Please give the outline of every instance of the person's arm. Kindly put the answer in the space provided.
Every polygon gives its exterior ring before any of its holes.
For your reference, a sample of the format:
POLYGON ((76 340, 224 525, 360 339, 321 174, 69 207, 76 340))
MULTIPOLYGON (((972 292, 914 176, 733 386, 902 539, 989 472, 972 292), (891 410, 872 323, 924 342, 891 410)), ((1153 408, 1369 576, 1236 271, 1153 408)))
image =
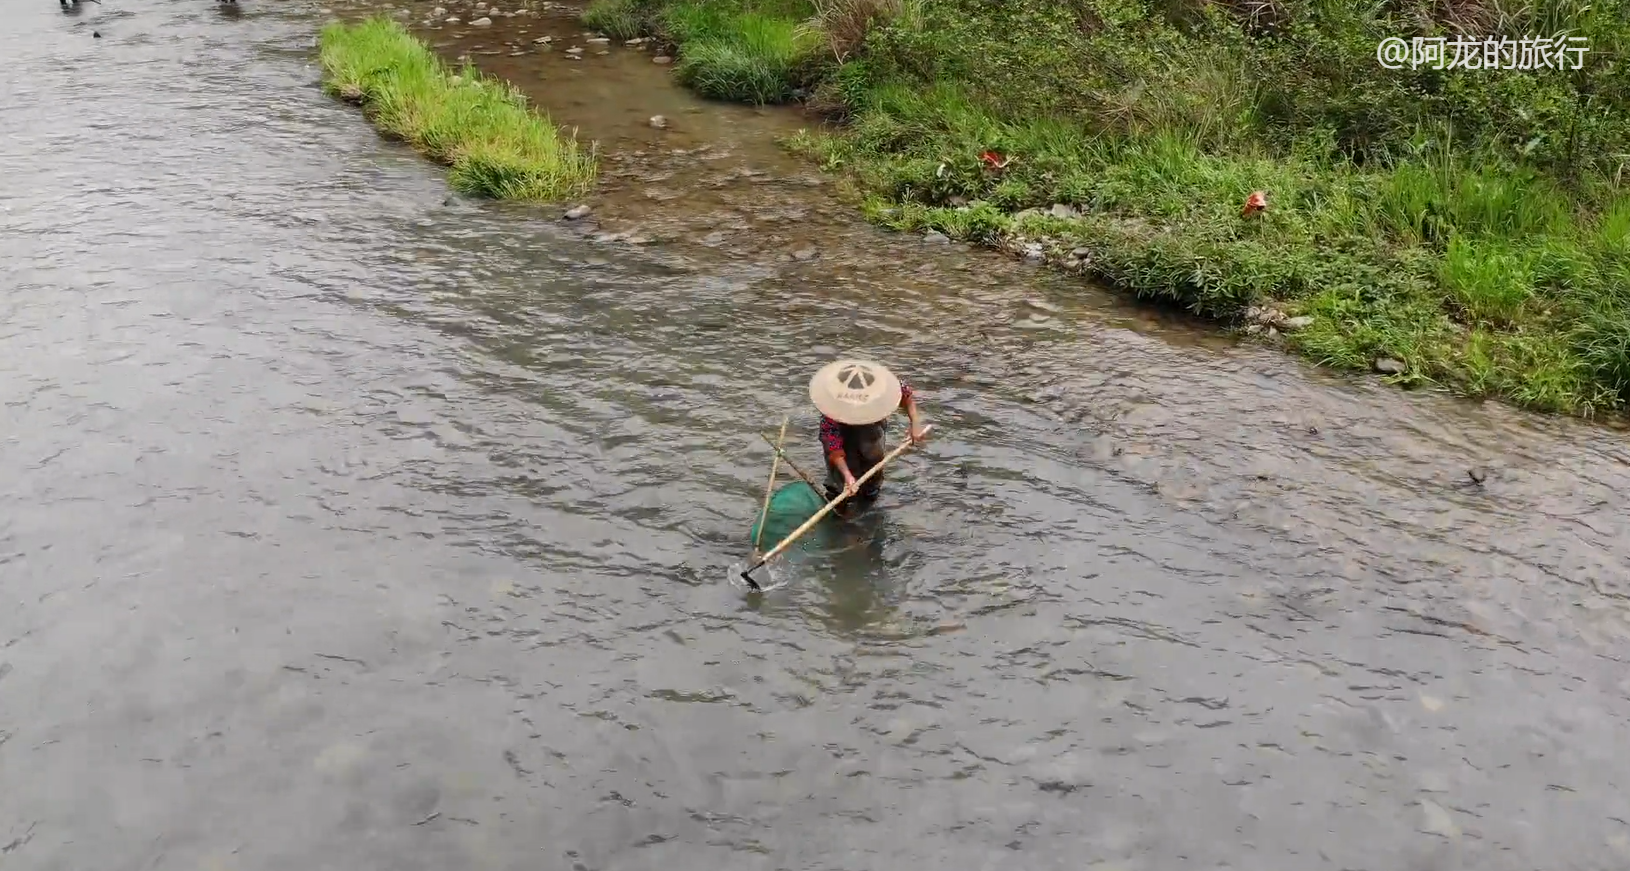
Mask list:
POLYGON ((924 437, 923 429, 920 420, 919 410, 916 402, 915 393, 908 383, 901 381, 901 388, 902 394, 900 408, 904 409, 908 417, 909 425, 909 436, 912 440, 921 441, 924 437))
POLYGON ((828 464, 839 472, 848 489, 853 489, 856 485, 856 481, 848 467, 843 449, 843 442, 839 425, 829 418, 822 416, 820 427, 820 437, 828 464))

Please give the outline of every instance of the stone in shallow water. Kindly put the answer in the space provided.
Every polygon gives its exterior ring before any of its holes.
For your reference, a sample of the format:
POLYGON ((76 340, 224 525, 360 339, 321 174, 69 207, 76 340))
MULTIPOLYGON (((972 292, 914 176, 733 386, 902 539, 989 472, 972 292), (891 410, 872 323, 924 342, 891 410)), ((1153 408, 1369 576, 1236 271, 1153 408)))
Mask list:
POLYGON ((588 216, 592 211, 590 207, 586 205, 579 205, 567 211, 564 215, 565 219, 570 220, 578 220, 588 216))
POLYGON ((487 17, 482 17, 471 22, 472 26, 490 26, 492 23, 491 19, 487 17))
POLYGON ((660 55, 653 58, 653 63, 664 65, 672 62, 672 58, 662 55, 660 55))

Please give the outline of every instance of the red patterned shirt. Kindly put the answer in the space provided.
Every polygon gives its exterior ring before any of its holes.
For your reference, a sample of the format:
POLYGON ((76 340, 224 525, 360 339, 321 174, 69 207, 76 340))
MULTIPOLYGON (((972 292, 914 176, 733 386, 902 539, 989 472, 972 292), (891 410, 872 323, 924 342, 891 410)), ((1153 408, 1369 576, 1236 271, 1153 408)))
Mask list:
MULTIPOLYGON (((821 418, 819 434, 825 453, 829 458, 834 454, 841 454, 843 450, 843 443, 841 429, 841 424, 823 415, 821 418)), ((914 393, 909 384, 902 380, 900 408, 905 408, 907 403, 913 400, 914 393)))

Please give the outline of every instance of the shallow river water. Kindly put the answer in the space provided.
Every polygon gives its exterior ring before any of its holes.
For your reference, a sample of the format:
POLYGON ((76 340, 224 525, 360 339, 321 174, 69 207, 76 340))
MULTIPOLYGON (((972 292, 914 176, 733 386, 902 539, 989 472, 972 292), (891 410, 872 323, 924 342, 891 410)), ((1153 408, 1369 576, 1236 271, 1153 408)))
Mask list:
POLYGON ((1290 359, 1118 306, 1105 295, 996 257, 885 234, 852 220, 825 180, 773 147, 791 115, 701 106, 662 85, 666 72, 635 51, 501 58, 533 65, 560 118, 603 140, 608 168, 595 230, 542 211, 449 199, 443 175, 317 91, 311 44, 322 13, 297 3, 245 0, 236 14, 200 0, 108 0, 70 16, 38 0, 11 10, 0 36, 0 403, 0 869, 62 869, 1063 869, 1313 871, 1608 869, 1630 866, 1626 475, 1622 432, 1314 374, 1290 359), (883 507, 826 552, 802 553, 776 570, 787 586, 755 600, 728 583, 763 491, 770 454, 757 435, 791 413, 793 458, 818 464, 804 385, 814 366, 848 351, 881 357, 918 385, 937 439, 893 472, 883 507))

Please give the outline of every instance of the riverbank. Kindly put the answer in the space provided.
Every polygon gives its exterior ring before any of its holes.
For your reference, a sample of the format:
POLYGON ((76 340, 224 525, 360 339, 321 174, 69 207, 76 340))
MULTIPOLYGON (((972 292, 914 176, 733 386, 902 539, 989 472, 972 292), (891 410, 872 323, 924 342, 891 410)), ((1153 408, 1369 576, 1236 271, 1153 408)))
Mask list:
POLYGON ((480 75, 471 65, 454 74, 429 48, 394 21, 381 17, 355 24, 333 23, 323 29, 319 43, 325 90, 359 106, 384 135, 403 140, 428 157, 450 167, 450 185, 463 193, 506 200, 553 202, 588 190, 596 176, 595 157, 533 107, 509 84, 480 75))
POLYGON ((1253 4, 1254 16, 1186 3, 1161 13, 1109 3, 989 5, 966 0, 929 4, 899 0, 745 3, 734 0, 596 0, 583 22, 616 38, 649 34, 676 48, 678 79, 707 96, 763 102, 802 100, 844 122, 838 130, 800 135, 792 145, 847 176, 868 218, 893 228, 1002 248, 1240 328, 1334 369, 1380 371, 1405 384, 1435 384, 1540 410, 1586 415, 1623 406, 1630 387, 1630 208, 1620 183, 1630 122, 1630 74, 1605 59, 1626 43, 1622 2, 1571 13, 1482 20, 1468 4, 1455 20, 1434 18, 1427 7, 1388 17, 1320 10, 1307 3, 1253 4), (1580 70, 1388 71, 1375 62, 1375 44, 1385 37, 1449 32, 1455 27, 1481 32, 1583 33, 1597 59, 1580 70))

